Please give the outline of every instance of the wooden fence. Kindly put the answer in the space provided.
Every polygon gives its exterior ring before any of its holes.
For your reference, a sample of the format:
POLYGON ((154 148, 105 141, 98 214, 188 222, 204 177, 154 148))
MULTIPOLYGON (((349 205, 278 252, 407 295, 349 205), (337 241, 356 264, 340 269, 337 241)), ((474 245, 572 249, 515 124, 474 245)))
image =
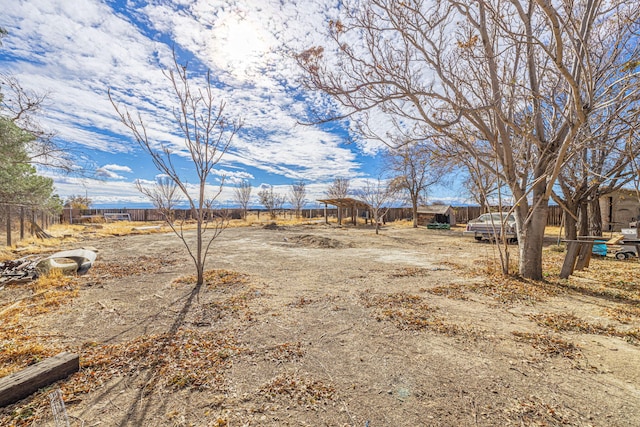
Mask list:
MULTIPOLYGON (((160 211, 156 209, 64 209, 62 215, 55 215, 36 207, 26 205, 0 204, 0 241, 4 241, 9 246, 27 237, 42 234, 51 224, 101 221, 105 221, 105 214, 127 214, 125 215, 110 215, 113 217, 128 218, 132 221, 140 222, 147 221, 160 221, 164 220, 160 211)), ((464 224, 480 215, 484 210, 477 206, 459 206, 453 208, 457 224, 464 224)), ((307 219, 324 218, 325 214, 333 218, 337 217, 337 208, 321 208, 302 209, 301 215, 307 219)), ((412 215, 410 208, 391 208, 386 217, 387 222, 404 219, 411 219, 412 215)), ((549 206, 547 225, 560 226, 562 222, 562 209, 558 206, 549 206)), ((211 210, 211 215, 228 215, 232 218, 237 219, 241 218, 241 210, 237 209, 211 210)), ((192 220, 191 211, 187 209, 179 209, 174 211, 174 217, 179 220, 192 220)), ((294 218, 294 211, 284 209, 278 214, 279 218, 294 218)), ((264 210, 251 209, 249 213, 268 218, 268 213, 264 210)))
POLYGON ((60 216, 35 206, 12 204, 0 204, 0 223, 3 225, 0 228, 0 239, 10 246, 16 242, 30 236, 43 236, 45 230, 51 225, 60 222, 60 216))
MULTIPOLYGON (((133 221, 160 221, 165 220, 158 209, 126 209, 65 209, 61 217, 61 221, 66 223, 89 222, 94 219, 99 220, 104 220, 105 216, 115 216, 110 214, 126 214, 133 221)), ((457 224, 465 224, 470 220, 476 218, 483 213, 484 209, 478 206, 459 206, 453 207, 457 224)), ((386 221, 392 221, 412 218, 411 208, 391 208, 386 216, 386 221)), ((562 209, 558 206, 549 206, 547 224, 553 226, 560 226, 562 222, 562 209)), ((301 213, 305 219, 323 218, 325 214, 325 208, 317 208, 303 209, 301 213)), ((233 219, 241 219, 241 209, 223 209, 221 210, 211 210, 211 215, 222 215, 223 213, 233 219)), ((177 209, 173 211, 175 219, 184 220, 192 219, 191 211, 187 209, 177 209)), ((294 211, 285 209, 278 213, 277 217, 294 218, 294 211)), ((268 213, 264 210, 250 208, 249 213, 267 217, 268 213)), ((330 217, 337 217, 337 208, 326 208, 326 214, 330 217)))
MULTIPOLYGON (((470 220, 476 218, 486 211, 485 209, 478 206, 461 206, 457 207, 453 207, 456 217, 456 224, 466 224, 470 220)), ((548 207, 547 225, 552 226, 560 226, 562 223, 563 212, 561 207, 556 205, 552 205, 548 207)))

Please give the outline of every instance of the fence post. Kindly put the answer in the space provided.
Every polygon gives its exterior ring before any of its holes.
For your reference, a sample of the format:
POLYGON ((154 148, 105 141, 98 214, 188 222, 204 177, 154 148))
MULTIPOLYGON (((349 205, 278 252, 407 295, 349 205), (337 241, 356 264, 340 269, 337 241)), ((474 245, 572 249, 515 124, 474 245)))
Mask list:
POLYGON ((7 204, 7 219, 6 228, 7 242, 7 246, 11 246, 11 240, 12 242, 11 233, 11 206, 7 204))
POLYGON ((35 226, 37 218, 37 215, 34 209, 32 207, 30 217, 31 219, 30 234, 32 237, 35 233, 35 226))
POLYGON ((20 238, 21 240, 24 239, 24 235, 25 209, 23 205, 22 205, 20 209, 20 238))

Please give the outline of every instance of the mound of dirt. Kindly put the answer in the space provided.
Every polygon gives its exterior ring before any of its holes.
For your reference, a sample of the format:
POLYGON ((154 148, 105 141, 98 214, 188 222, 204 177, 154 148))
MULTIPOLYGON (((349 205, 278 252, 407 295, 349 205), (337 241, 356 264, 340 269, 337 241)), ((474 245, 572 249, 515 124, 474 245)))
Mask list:
POLYGON ((302 235, 291 238, 291 241, 297 245, 302 246, 316 248, 337 248, 352 247, 352 245, 344 243, 338 240, 320 236, 314 235, 302 235))
POLYGON ((267 224, 262 227, 263 229, 272 230, 283 230, 286 228, 282 226, 279 226, 274 222, 271 223, 267 224))

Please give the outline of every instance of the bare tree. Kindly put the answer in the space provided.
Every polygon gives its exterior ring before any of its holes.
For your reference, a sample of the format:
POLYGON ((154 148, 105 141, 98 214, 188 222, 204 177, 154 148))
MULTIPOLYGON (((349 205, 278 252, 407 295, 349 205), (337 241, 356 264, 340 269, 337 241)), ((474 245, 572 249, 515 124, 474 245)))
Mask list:
POLYGON ((282 194, 278 193, 276 193, 275 192, 273 201, 274 205, 274 212, 283 214, 283 209, 286 202, 286 196, 282 194))
POLYGON ((67 198, 64 202, 64 207, 68 208, 77 209, 87 209, 91 206, 92 202, 88 197, 79 195, 72 195, 67 198))
POLYGON ((140 114, 133 115, 127 107, 119 107, 114 98, 114 94, 109 89, 109 98, 124 125, 129 129, 139 146, 151 159, 158 170, 176 184, 182 196, 188 202, 191 213, 196 222, 195 242, 191 241, 182 226, 175 227, 173 223, 169 223, 173 231, 182 241, 195 266, 197 278, 196 288, 198 292, 204 281, 204 267, 213 242, 228 224, 224 218, 213 218, 210 214, 211 203, 215 200, 222 190, 223 178, 217 191, 211 197, 207 193, 207 182, 210 175, 228 149, 234 136, 242 124, 238 121, 230 121, 224 116, 225 102, 217 102, 213 89, 210 71, 206 73, 205 87, 198 89, 188 72, 187 65, 179 64, 174 52, 174 68, 163 72, 170 84, 176 100, 174 115, 176 125, 184 139, 186 152, 192 161, 198 180, 193 195, 186 182, 182 178, 174 163, 175 154, 172 149, 163 143, 152 140, 147 132, 147 128, 140 114))
POLYGON ((306 184, 303 180, 292 183, 289 196, 289 200, 295 212, 296 218, 300 218, 301 211, 306 203, 306 184))
MULTIPOLYGON (((413 132, 426 139, 436 134, 452 139, 487 168, 492 167, 478 149, 478 145, 489 148, 490 158, 500 164, 496 169, 514 201, 519 245, 519 272, 525 278, 542 279, 542 251, 549 201, 557 178, 566 160, 573 155, 580 132, 591 113, 605 107, 594 95, 608 91, 612 84, 621 85, 633 78, 636 68, 620 69, 621 77, 614 82, 595 81, 597 63, 589 56, 595 35, 608 32, 607 47, 629 39, 621 34, 637 34, 640 9, 632 0, 615 0, 606 3, 595 0, 582 0, 579 4, 533 0, 479 0, 471 3, 452 0, 437 2, 414 0, 399 2, 387 0, 364 0, 355 7, 343 7, 343 18, 330 24, 333 45, 312 47, 298 55, 298 62, 306 73, 308 87, 323 91, 339 103, 340 107, 329 111, 325 120, 349 117, 356 121, 363 112, 381 111, 389 116, 415 124, 413 132), (457 138, 462 132, 470 138, 457 138)), ((609 91, 616 96, 631 96, 633 91, 609 91)))
POLYGON ((38 120, 48 95, 26 90, 14 76, 0 73, 0 111, 0 115, 6 118, 32 137, 28 142, 26 147, 29 153, 29 164, 49 167, 70 173, 73 169, 73 162, 69 150, 54 141, 55 134, 44 129, 38 120))
MULTIPOLYGON (((598 93, 596 99, 603 97, 598 103, 607 105, 591 113, 586 124, 581 128, 579 136, 580 145, 573 156, 567 160, 558 178, 559 191, 552 194, 555 201, 564 209, 565 235, 566 239, 575 239, 577 235, 602 235, 602 218, 599 208, 600 198, 621 188, 634 179, 633 161, 640 155, 640 141, 637 135, 640 130, 640 96, 637 89, 640 85, 640 75, 633 79, 626 79, 628 85, 613 85, 607 93, 598 93), (612 92, 621 90, 630 93, 636 92, 636 96, 615 96, 612 92)), ((611 67, 597 67, 601 75, 598 80, 614 81, 619 78, 619 71, 629 59, 621 56, 620 46, 615 46, 597 59, 611 63, 611 67)))
POLYGON ((234 197, 236 202, 240 207, 242 211, 242 216, 243 220, 246 220, 247 211, 252 191, 252 186, 248 180, 242 180, 234 189, 234 197))
MULTIPOLYGON (((350 181, 346 178, 335 178, 333 182, 329 186, 326 193, 327 197, 331 199, 339 199, 346 198, 349 193, 350 181)), ((338 224, 341 224, 342 216, 341 208, 338 206, 337 212, 338 214, 337 216, 338 224)))
POLYGON ((173 223, 174 219, 174 209, 179 204, 182 199, 177 183, 168 176, 157 176, 154 186, 145 186, 140 180, 136 180, 135 184, 137 189, 151 200, 155 208, 158 209, 168 223, 173 223))
POLYGON ((369 205, 369 207, 375 227, 376 234, 379 234, 380 225, 388 211, 398 200, 398 188, 379 178, 376 180, 366 180, 363 186, 355 191, 355 196, 369 205))
POLYGON ((264 188, 259 191, 258 195, 260 202, 267 210, 269 214, 271 219, 275 219, 278 211, 282 209, 285 199, 285 197, 278 193, 274 193, 273 186, 269 186, 268 188, 264 188))
POLYGON ((428 188, 441 181, 447 172, 447 165, 440 161, 439 157, 433 154, 430 146, 424 142, 411 142, 394 149, 390 149, 387 153, 386 160, 387 168, 393 176, 391 181, 391 185, 400 191, 404 191, 408 194, 412 207, 413 227, 418 228, 418 205, 422 196, 428 188))

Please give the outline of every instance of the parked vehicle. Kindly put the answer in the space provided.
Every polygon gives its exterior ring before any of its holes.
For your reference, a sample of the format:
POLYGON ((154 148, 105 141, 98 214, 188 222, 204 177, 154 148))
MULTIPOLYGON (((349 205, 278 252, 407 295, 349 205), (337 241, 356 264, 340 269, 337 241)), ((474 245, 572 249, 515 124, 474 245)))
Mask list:
MULTIPOLYGON (((625 259, 639 256, 638 250, 638 246, 640 243, 639 236, 637 228, 624 228, 621 230, 623 237, 621 243, 622 245, 619 250, 616 251, 614 255, 616 258, 621 260, 625 259)), ((637 225, 637 222, 631 224, 637 225)))
POLYGON ((472 236, 478 241, 485 240, 504 239, 510 242, 517 242, 516 225, 516 220, 514 215, 505 213, 487 213, 481 215, 477 218, 468 222, 466 229, 462 234, 466 236, 472 236))

